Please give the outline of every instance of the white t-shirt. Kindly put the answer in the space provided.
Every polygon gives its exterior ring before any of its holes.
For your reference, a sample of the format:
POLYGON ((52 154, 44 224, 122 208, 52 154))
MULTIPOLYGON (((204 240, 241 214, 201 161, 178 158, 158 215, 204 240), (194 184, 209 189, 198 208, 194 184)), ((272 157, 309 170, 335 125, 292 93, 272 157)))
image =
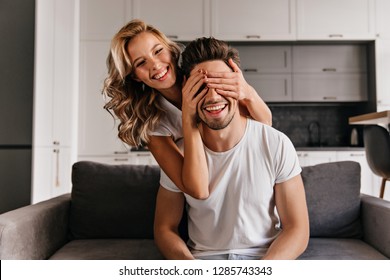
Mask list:
POLYGON ((173 138, 174 142, 177 142, 183 138, 182 119, 182 111, 180 110, 161 95, 159 98, 160 105, 164 108, 166 112, 162 118, 161 118, 159 123, 154 130, 149 134, 155 136, 169 136, 173 138))
MULTIPOLYGON (((299 174, 301 170, 296 152, 291 142, 287 136, 271 127, 252 120, 248 119, 245 134, 238 144, 230 150, 225 152, 214 152, 205 147, 206 156, 209 168, 210 188, 210 196, 204 200, 198 200, 184 193, 187 203, 189 240, 188 245, 195 257, 217 254, 231 253, 260 256, 264 255, 270 245, 280 232, 280 221, 275 207, 274 194, 274 185, 285 181, 299 174)), ((168 190, 175 192, 181 192, 162 170, 160 184, 168 190)))

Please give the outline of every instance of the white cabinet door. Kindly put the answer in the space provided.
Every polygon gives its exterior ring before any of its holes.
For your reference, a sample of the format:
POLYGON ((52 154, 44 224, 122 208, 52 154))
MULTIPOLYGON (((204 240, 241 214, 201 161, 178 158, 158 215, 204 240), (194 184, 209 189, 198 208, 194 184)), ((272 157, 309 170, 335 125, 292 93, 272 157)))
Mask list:
POLYGON ((35 58, 34 107, 34 121, 32 183, 32 199, 33 203, 59 195, 70 191, 70 166, 76 159, 76 148, 77 114, 76 101, 78 90, 77 86, 78 80, 78 52, 79 46, 78 17, 76 5, 79 1, 61 0, 36 0, 36 35, 35 58))
POLYGON ((37 4, 37 16, 35 59, 34 111, 34 146, 51 146, 54 142, 59 143, 64 146, 70 146, 73 138, 74 129, 76 121, 74 104, 77 94, 77 78, 75 74, 77 69, 77 63, 76 59, 78 51, 78 39, 75 24, 74 5, 73 1, 55 0, 40 0, 37 4))
POLYGON ((318 164, 332 162, 336 161, 336 152, 332 151, 301 151, 297 153, 300 163, 302 167, 306 166, 310 166, 318 164))
POLYGON ((109 50, 109 42, 105 41, 100 42, 90 41, 81 42, 80 61, 80 76, 79 115, 78 152, 79 156, 96 155, 112 155, 125 152, 129 150, 127 146, 121 142, 117 135, 117 126, 120 122, 114 119, 103 107, 105 103, 102 93, 103 83, 107 73, 107 69, 105 63, 109 50))
POLYGON ((210 0, 199 0, 195 1, 191 0, 167 0, 163 1, 153 0, 134 0, 134 18, 140 18, 160 30, 171 39, 182 41, 192 40, 202 36, 206 37, 210 36, 210 17, 209 13, 210 9, 210 0))
POLYGON ((244 75, 246 80, 257 92, 265 102, 292 102, 292 89, 291 74, 254 74, 246 73, 244 75))
POLYGON ((305 45, 293 46, 292 52, 293 76, 293 100, 300 102, 312 102, 316 101, 320 102, 359 101, 366 101, 368 97, 367 91, 366 56, 366 47, 361 45, 355 45, 350 44, 346 45, 305 45))
POLYGON ((375 43, 376 57, 375 56, 376 70, 376 83, 377 105, 377 111, 390 110, 390 81, 389 77, 390 69, 390 40, 381 39, 377 39, 375 43))
POLYGON ((390 1, 388 0, 375 0, 376 6, 376 10, 375 8, 376 14, 375 13, 376 25, 376 35, 378 38, 385 39, 390 39, 390 19, 389 15, 390 7, 390 1))
POLYGON ((267 102, 283 102, 292 101, 291 64, 291 46, 258 46, 238 45, 240 46, 233 46, 239 51, 242 71, 247 82, 256 89, 257 93, 267 102))
POLYGON ((374 25, 375 23, 374 17, 375 15, 374 0, 297 0, 297 40, 346 40, 355 39, 359 40, 374 39, 375 35, 374 25))
POLYGON ((340 74, 293 74, 293 100, 299 102, 340 102, 363 101, 367 100, 367 86, 366 75, 362 74, 346 74, 342 73, 340 74))
POLYGON ((338 45, 296 45, 292 47, 292 64, 294 73, 365 73, 367 68, 367 50, 365 45, 353 44, 342 44, 338 45))
POLYGON ((359 163, 361 167, 361 193, 377 196, 376 192, 379 188, 380 187, 374 186, 374 175, 368 165, 364 151, 338 151, 337 154, 337 161, 354 161, 359 163))
POLYGON ((125 23, 126 16, 126 11, 131 10, 131 1, 121 0, 80 0, 80 38, 83 40, 111 40, 114 35, 125 23))
POLYGON ((73 162, 72 159, 72 152, 70 148, 64 147, 40 147, 34 149, 34 170, 32 178, 33 182, 32 197, 32 203, 36 203, 42 201, 67 193, 71 192, 71 170, 73 162))
POLYGON ((295 40, 295 0, 276 0, 272 1, 264 0, 243 0, 239 1, 233 0, 212 0, 212 15, 211 17, 212 35, 217 38, 230 41, 248 41, 295 40))

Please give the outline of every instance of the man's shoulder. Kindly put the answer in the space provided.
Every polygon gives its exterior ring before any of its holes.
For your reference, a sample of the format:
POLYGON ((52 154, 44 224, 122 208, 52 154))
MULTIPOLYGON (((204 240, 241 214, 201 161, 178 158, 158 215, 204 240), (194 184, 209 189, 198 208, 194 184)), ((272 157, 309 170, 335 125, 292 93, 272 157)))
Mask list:
POLYGON ((273 127, 263 123, 250 119, 249 120, 250 126, 251 126, 253 130, 261 133, 265 135, 273 136, 286 137, 286 135, 282 132, 278 130, 273 127))

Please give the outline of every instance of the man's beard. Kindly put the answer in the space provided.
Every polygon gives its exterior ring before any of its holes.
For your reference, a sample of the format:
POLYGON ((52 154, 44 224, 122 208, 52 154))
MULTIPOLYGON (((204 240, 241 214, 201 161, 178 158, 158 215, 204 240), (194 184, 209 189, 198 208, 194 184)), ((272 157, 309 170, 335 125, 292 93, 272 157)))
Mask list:
POLYGON ((226 119, 221 122, 222 121, 219 121, 211 122, 203 120, 198 114, 197 117, 199 122, 204 124, 208 127, 213 130, 220 130, 225 128, 230 124, 234 117, 234 114, 232 114, 229 119, 226 119))

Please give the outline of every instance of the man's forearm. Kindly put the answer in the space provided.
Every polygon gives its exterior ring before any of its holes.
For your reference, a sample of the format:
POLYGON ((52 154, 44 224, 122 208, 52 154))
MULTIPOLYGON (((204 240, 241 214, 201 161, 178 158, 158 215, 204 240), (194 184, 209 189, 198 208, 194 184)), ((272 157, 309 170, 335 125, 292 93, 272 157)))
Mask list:
POLYGON ((283 230, 280 234, 274 241, 269 248, 266 254, 262 259, 267 260, 290 260, 295 259, 304 252, 307 246, 308 242, 308 233, 305 232, 299 229, 292 229, 288 230, 283 230))
POLYGON ((194 258, 187 246, 183 240, 179 235, 174 232, 164 232, 166 233, 157 234, 155 237, 155 241, 157 246, 166 259, 177 260, 190 260, 194 259, 194 258))

